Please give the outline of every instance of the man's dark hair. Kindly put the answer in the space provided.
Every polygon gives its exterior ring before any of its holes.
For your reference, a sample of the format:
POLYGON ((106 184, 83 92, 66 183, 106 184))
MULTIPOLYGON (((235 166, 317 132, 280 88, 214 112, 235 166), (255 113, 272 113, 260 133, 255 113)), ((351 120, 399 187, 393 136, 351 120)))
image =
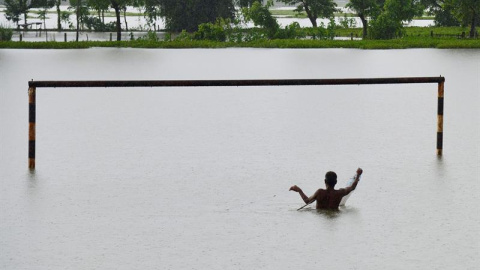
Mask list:
POLYGON ((328 184, 333 189, 337 182, 337 176, 335 172, 331 171, 328 171, 325 176, 325 180, 326 184, 328 184))

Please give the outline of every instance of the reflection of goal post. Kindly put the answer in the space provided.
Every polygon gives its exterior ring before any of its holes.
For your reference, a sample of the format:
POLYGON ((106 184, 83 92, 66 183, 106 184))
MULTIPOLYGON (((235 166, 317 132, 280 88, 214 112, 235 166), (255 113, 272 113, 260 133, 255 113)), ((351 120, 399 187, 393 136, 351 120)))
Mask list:
POLYGON ((29 98, 29 169, 35 169, 35 142, 36 138, 35 134, 36 112, 36 88, 97 87, 200 87, 225 86, 229 87, 234 86, 288 86, 311 85, 349 85, 372 84, 406 84, 429 83, 438 83, 437 128, 437 155, 441 157, 443 146, 443 117, 444 95, 444 85, 445 77, 414 77, 392 78, 368 78, 346 79, 300 79, 278 80, 178 80, 170 81, 166 80, 158 81, 30 81, 28 90, 29 98))

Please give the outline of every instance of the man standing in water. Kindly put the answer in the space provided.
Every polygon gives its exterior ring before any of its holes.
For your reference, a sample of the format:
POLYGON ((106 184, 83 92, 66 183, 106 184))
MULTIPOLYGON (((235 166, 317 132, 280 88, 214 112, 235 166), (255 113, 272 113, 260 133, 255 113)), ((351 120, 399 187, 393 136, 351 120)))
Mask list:
POLYGON ((343 197, 347 195, 355 189, 359 181, 360 177, 363 172, 362 168, 358 168, 354 183, 349 187, 343 188, 336 190, 334 188, 337 182, 337 176, 335 172, 331 171, 327 172, 325 176, 325 181, 326 189, 318 189, 315 194, 310 197, 306 196, 302 190, 298 186, 294 185, 289 189, 299 193, 303 200, 307 205, 317 200, 316 209, 331 209, 338 210, 339 205, 343 197))

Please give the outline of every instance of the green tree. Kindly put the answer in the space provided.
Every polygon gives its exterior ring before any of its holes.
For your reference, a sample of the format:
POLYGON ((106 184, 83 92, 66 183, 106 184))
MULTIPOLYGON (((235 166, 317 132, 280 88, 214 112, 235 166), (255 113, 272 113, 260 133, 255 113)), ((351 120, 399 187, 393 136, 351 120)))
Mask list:
POLYGON ((350 0, 346 7, 349 8, 355 12, 360 19, 362 23, 363 29, 363 39, 367 38, 368 32, 368 18, 374 16, 378 15, 378 14, 380 10, 380 4, 376 1, 378 0, 350 0))
POLYGON ((453 13, 453 8, 451 5, 447 4, 445 0, 422 0, 422 3, 426 8, 429 15, 434 15, 435 17, 434 21, 436 26, 459 26, 460 22, 457 18, 453 13))
POLYGON ((329 18, 333 16, 334 12, 338 11, 336 8, 336 3, 331 0, 281 0, 283 3, 291 5, 297 5, 296 11, 299 12, 305 11, 307 15, 313 26, 313 27, 317 27, 317 22, 315 21, 319 18, 329 18))
POLYGON ((67 11, 62 11, 60 14, 60 18, 61 22, 65 23, 69 29, 73 28, 73 26, 71 22, 70 21, 70 13, 67 11))
POLYGON ((424 7, 419 0, 386 0, 383 5, 378 16, 374 17, 370 24, 370 37, 374 39, 390 39, 401 36, 403 32, 403 22, 410 21, 415 17, 423 14, 424 7))
POLYGON ((476 31, 476 26, 480 25, 480 0, 446 0, 446 4, 451 6, 456 17, 461 21, 463 25, 470 25, 470 31, 469 35, 471 38, 475 37, 476 31))
POLYGON ((369 34, 369 38, 374 39, 393 39, 402 36, 402 22, 394 18, 390 12, 384 12, 370 22, 369 34))
MULTIPOLYGON (((241 7, 250 7, 252 6, 254 2, 259 1, 257 0, 235 0, 235 4, 241 7)), ((262 2, 261 0, 260 2, 262 2)))
POLYGON ((117 41, 121 41, 121 30, 122 32, 121 25, 121 11, 125 9, 127 5, 131 3, 131 1, 129 0, 110 0, 110 6, 114 9, 116 17, 116 27, 117 37, 117 41))
POLYGON ((265 29, 267 33, 267 37, 270 39, 274 38, 278 31, 279 31, 280 27, 276 19, 272 15, 269 9, 273 4, 273 1, 269 0, 265 6, 259 2, 255 1, 250 8, 243 8, 242 13, 246 20, 251 20, 256 26, 260 26, 265 29))
POLYGON ((62 17, 60 8, 61 2, 63 0, 53 0, 55 1, 55 5, 57 14, 57 30, 61 30, 62 29, 61 22, 61 15, 62 17))
POLYGON ((156 22, 157 18, 161 16, 160 4, 159 0, 143 0, 143 5, 145 9, 144 14, 145 19, 146 17, 147 23, 148 25, 153 27, 153 30, 156 31, 156 22))
POLYGON ((70 5, 71 5, 69 9, 73 9, 76 15, 76 40, 78 43, 79 39, 79 34, 81 25, 83 26, 84 19, 88 16, 88 9, 87 5, 86 0, 70 0, 70 5))
POLYGON ((5 8, 6 6, 5 15, 6 19, 13 22, 17 24, 17 27, 19 24, 21 14, 22 15, 24 15, 24 23, 26 26, 27 22, 27 15, 30 8, 28 4, 27 0, 5 0, 5 8))
POLYGON ((20 16, 23 15, 24 17, 24 23, 26 28, 29 10, 32 8, 49 8, 53 6, 53 0, 5 0, 6 11, 5 12, 5 16, 7 20, 12 21, 18 25, 20 20, 20 16))
POLYGON ((232 0, 156 0, 157 4, 160 8, 161 15, 164 17, 167 29, 171 31, 179 32, 186 29, 189 33, 198 30, 198 25, 209 22, 214 23, 218 18, 233 19, 235 10, 232 0))
POLYGON ((37 7, 41 8, 41 9, 38 13, 38 18, 42 20, 43 20, 44 28, 45 30, 46 28, 46 23, 47 13, 48 9, 52 8, 55 4, 55 0, 41 0, 37 2, 37 7))
POLYGON ((46 23, 47 13, 47 9, 40 9, 42 10, 38 11, 38 16, 37 18, 43 21, 44 29, 46 29, 46 23))
POLYGON ((424 7, 419 0, 386 0, 383 9, 391 15, 394 20, 402 22, 406 21, 410 22, 415 16, 419 16, 423 15, 424 7))
POLYGON ((102 21, 100 22, 105 23, 104 16, 105 11, 109 10, 110 0, 87 0, 87 3, 88 7, 96 11, 98 15, 98 18, 102 21))

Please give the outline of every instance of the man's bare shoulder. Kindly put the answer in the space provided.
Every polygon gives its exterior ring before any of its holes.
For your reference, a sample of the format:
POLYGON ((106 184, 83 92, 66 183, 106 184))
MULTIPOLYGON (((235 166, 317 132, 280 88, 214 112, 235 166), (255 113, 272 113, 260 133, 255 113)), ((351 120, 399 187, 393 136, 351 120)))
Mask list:
POLYGON ((349 192, 348 191, 346 188, 341 188, 337 190, 336 189, 337 194, 339 194, 343 195, 349 192))
POLYGON ((321 188, 319 189, 315 192, 315 196, 318 198, 319 196, 323 196, 325 194, 326 190, 321 188))

